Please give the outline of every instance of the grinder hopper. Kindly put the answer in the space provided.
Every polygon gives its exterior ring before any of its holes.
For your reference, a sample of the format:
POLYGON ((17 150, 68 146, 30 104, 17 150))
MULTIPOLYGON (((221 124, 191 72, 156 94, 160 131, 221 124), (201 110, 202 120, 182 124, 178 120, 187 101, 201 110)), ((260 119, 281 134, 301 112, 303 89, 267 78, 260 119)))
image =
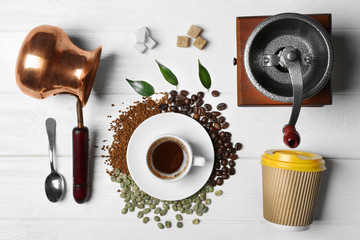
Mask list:
POLYGON ((94 50, 89 52, 81 49, 74 45, 66 34, 61 28, 43 25, 35 28, 29 32, 22 45, 18 56, 16 68, 16 82, 20 89, 26 94, 32 97, 40 99, 46 98, 53 95, 64 93, 74 95, 77 99, 77 105, 78 127, 73 128, 73 169, 74 185, 73 192, 74 198, 78 203, 82 203, 87 200, 89 193, 88 158, 88 129, 83 124, 82 107, 86 105, 88 99, 91 91, 101 54, 101 46, 94 50))
POLYGON ((252 31, 246 43, 244 53, 244 64, 247 75, 252 84, 260 93, 269 98, 276 101, 293 103, 291 116, 288 124, 284 126, 283 131, 284 135, 283 139, 285 144, 293 148, 297 147, 300 142, 300 136, 295 127, 296 122, 300 112, 302 101, 311 97, 318 93, 326 84, 330 77, 333 66, 334 56, 333 49, 330 37, 327 31, 315 20, 307 16, 294 13, 282 13, 284 14, 275 15, 264 20, 252 31))

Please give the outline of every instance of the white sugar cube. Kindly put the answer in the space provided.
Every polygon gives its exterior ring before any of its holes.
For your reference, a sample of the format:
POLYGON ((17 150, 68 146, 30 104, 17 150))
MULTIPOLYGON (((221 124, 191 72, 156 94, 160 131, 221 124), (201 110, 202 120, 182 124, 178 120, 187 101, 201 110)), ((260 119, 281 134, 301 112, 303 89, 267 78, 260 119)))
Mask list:
POLYGON ((145 27, 143 27, 135 31, 136 41, 137 43, 141 43, 144 44, 146 39, 150 34, 147 28, 145 27))
POLYGON ((140 43, 135 43, 134 48, 140 53, 144 53, 147 48, 144 44, 140 43))
POLYGON ((146 37, 145 41, 145 45, 149 48, 151 49, 155 47, 157 44, 152 38, 148 36, 149 37, 146 37))

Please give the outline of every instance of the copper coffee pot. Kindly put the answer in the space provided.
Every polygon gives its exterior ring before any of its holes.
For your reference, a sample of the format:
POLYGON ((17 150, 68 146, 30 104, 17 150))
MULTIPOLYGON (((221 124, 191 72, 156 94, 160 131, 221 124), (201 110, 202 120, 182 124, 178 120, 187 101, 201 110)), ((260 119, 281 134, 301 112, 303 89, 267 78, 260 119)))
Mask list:
POLYGON ((79 48, 73 44, 65 32, 60 28, 52 26, 43 25, 35 28, 27 35, 22 45, 18 56, 16 68, 16 82, 20 89, 26 94, 34 98, 43 99, 54 95, 64 93, 74 95, 77 99, 77 112, 78 126, 73 129, 73 179, 74 177, 73 194, 74 198, 77 203, 82 203, 86 201, 89 195, 88 145, 89 143, 89 134, 88 129, 83 123, 82 107, 86 105, 91 91, 101 54, 102 47, 100 46, 92 51, 86 51, 79 48))

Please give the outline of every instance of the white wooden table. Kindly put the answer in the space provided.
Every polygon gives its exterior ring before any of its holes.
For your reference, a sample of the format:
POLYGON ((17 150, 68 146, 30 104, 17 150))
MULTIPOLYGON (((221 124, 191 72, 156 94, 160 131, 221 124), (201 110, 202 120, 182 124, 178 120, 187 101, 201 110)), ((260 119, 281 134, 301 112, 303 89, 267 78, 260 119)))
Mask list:
POLYGON ((106 1, 54 1, 1 1, 0 6, 0 164, 0 239, 360 239, 360 160, 359 156, 360 142, 360 43, 360 5, 358 1, 318 0, 288 1, 191 0, 173 1, 160 0, 106 1), (129 86, 125 78, 150 81, 157 91, 171 90, 171 86, 165 82, 159 72, 154 59, 158 60, 171 68, 179 78, 180 88, 195 92, 203 89, 197 77, 197 58, 208 68, 213 80, 212 88, 223 92, 219 100, 228 103, 228 109, 224 113, 230 123, 234 141, 242 142, 244 146, 236 167, 238 173, 223 185, 224 195, 220 198, 214 198, 209 213, 203 216, 201 224, 195 227, 191 223, 192 217, 185 216, 184 229, 159 230, 153 222, 145 225, 133 214, 121 215, 123 204, 117 192, 118 186, 110 181, 99 149, 93 149, 94 145, 102 145, 102 140, 111 141, 111 134, 107 130, 111 120, 106 115, 116 116, 117 111, 140 99, 129 86), (261 166, 258 159, 264 150, 283 147, 281 129, 291 113, 289 107, 236 107, 236 69, 231 62, 236 53, 235 17, 239 16, 270 15, 288 11, 303 13, 333 13, 333 41, 335 49, 335 68, 333 74, 333 105, 317 108, 303 108, 297 127, 303 139, 300 149, 319 153, 325 157, 328 169, 324 176, 314 222, 309 231, 296 233, 284 232, 274 229, 262 218, 261 166), (16 86, 14 72, 17 55, 23 39, 32 28, 42 24, 48 24, 62 27, 76 44, 87 50, 92 50, 99 45, 103 45, 103 53, 90 100, 84 110, 86 124, 90 130, 90 143, 93 162, 93 190, 90 201, 81 205, 75 203, 72 196, 72 181, 71 130, 76 125, 75 98, 68 96, 58 96, 43 100, 33 99, 23 94, 16 86), (55 204, 48 201, 44 192, 44 181, 50 170, 48 160, 48 145, 44 122, 49 116, 57 119, 56 160, 58 170, 66 177, 67 189, 64 200, 55 204), (201 51, 195 48, 181 49, 176 47, 176 35, 185 35, 191 24, 196 24, 204 29, 202 36, 209 41, 207 48, 201 51), (149 27, 153 38, 159 43, 157 47, 141 55, 132 48, 135 41, 134 30, 143 26, 149 27))

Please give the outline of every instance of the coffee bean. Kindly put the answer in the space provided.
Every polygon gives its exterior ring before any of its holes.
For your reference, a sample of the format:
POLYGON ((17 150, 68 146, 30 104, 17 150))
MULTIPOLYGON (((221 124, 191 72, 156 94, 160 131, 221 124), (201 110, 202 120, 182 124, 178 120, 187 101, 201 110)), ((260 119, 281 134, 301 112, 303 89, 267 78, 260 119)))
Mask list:
POLYGON ((225 117, 221 116, 218 118, 218 122, 221 123, 225 122, 226 118, 225 120, 225 117))
POLYGON ((212 106, 209 104, 205 104, 204 106, 206 111, 211 111, 212 110, 212 106))
POLYGON ((228 149, 224 154, 224 158, 227 159, 228 159, 230 155, 230 151, 228 149))
POLYGON ((211 135, 211 137, 213 140, 217 138, 218 137, 218 133, 216 132, 212 132, 211 135))
POLYGON ((164 104, 160 104, 158 108, 161 110, 166 110, 168 108, 168 104, 162 103, 164 104))
POLYGON ((220 163, 219 162, 215 162, 214 166, 215 166, 216 169, 220 169, 220 163))
POLYGON ((193 110, 192 106, 191 108, 190 106, 187 112, 188 115, 192 114, 193 110))
POLYGON ((195 120, 199 120, 200 118, 199 114, 195 113, 193 116, 193 117, 195 120))
POLYGON ((231 154, 230 157, 231 160, 235 160, 239 158, 238 157, 237 154, 231 154))
POLYGON ((226 122, 221 125, 222 129, 227 129, 229 127, 229 123, 227 122, 226 122))
POLYGON ((219 123, 215 123, 214 126, 214 128, 218 129, 216 130, 221 130, 221 125, 219 123))
POLYGON ((217 175, 215 176, 221 176, 222 175, 222 171, 220 170, 216 170, 215 174, 217 175))
POLYGON ((232 166, 229 170, 229 175, 234 175, 236 172, 235 168, 233 167, 232 166))
POLYGON ((221 145, 220 148, 224 153, 227 149, 225 145, 221 145))
POLYGON ((173 96, 172 96, 168 98, 168 102, 169 104, 175 101, 175 97, 173 96))
MULTIPOLYGON (((223 154, 221 154, 217 153, 216 155, 216 159, 220 161, 223 159, 223 154)), ((219 163, 220 165, 220 162, 219 163)))
POLYGON ((212 115, 217 117, 221 115, 221 113, 217 111, 212 111, 211 113, 212 115))
POLYGON ((190 93, 189 92, 185 90, 181 90, 180 93, 181 95, 186 96, 190 93))
POLYGON ((179 100, 183 100, 183 102, 186 98, 186 96, 179 94, 177 96, 176 94, 176 99, 179 100))
POLYGON ((204 116, 205 114, 205 109, 202 107, 200 107, 198 111, 200 112, 198 112, 200 116, 204 116))
POLYGON ((226 144, 225 142, 225 146, 228 148, 232 148, 233 144, 231 142, 227 142, 226 144))
POLYGON ((222 177, 222 178, 226 180, 230 178, 231 177, 227 174, 223 174, 222 177))
POLYGON ((187 111, 186 112, 191 108, 187 105, 185 105, 181 107, 182 112, 183 111, 187 111))
POLYGON ((220 138, 224 138, 225 136, 225 132, 221 131, 219 134, 220 138))
POLYGON ((221 162, 221 165, 225 167, 228 163, 229 162, 225 159, 224 158, 221 162))
POLYGON ((179 109, 175 106, 171 106, 170 109, 172 112, 179 112, 179 109))
POLYGON ((215 187, 216 185, 216 181, 213 179, 209 180, 209 182, 210 186, 215 187))
POLYGON ((233 135, 229 132, 225 132, 225 136, 229 138, 233 135))
POLYGON ((223 185, 223 179, 220 177, 219 176, 216 180, 216 184, 219 186, 223 185))
POLYGON ((235 161, 232 160, 231 159, 228 163, 231 168, 230 169, 236 166, 236 165, 235 161))
POLYGON ((180 100, 176 100, 176 106, 178 106, 179 107, 184 105, 185 104, 184 101, 180 100))
POLYGON ((193 106, 193 112, 194 114, 198 112, 198 107, 197 106, 193 106))
POLYGON ((235 154, 236 153, 236 149, 235 148, 231 148, 229 149, 231 153, 235 154))
POLYGON ((199 99, 203 99, 204 97, 204 92, 199 91, 197 94, 197 96, 199 99))
POLYGON ((210 126, 209 128, 210 132, 213 132, 217 130, 213 127, 215 126, 210 126))
POLYGON ((208 122, 208 118, 204 117, 201 119, 201 123, 205 124, 206 123, 208 122))
POLYGON ((236 143, 235 145, 235 149, 238 151, 242 148, 242 144, 240 143, 236 143))
POLYGON ((220 92, 216 90, 213 90, 211 94, 213 97, 218 97, 220 94, 220 92))
POLYGON ((170 94, 171 96, 175 96, 179 93, 175 90, 171 90, 173 91, 170 91, 170 94))
POLYGON ((230 138, 229 138, 225 136, 222 140, 225 144, 226 143, 230 141, 230 138))
POLYGON ((219 145, 219 149, 223 143, 222 139, 220 138, 217 142, 219 145))
POLYGON ((210 121, 214 123, 216 123, 217 122, 217 118, 215 116, 211 116, 210 121))
POLYGON ((225 103, 221 103, 217 105, 217 109, 220 111, 224 110, 228 107, 227 106, 225 103))
POLYGON ((187 112, 185 111, 182 110, 178 111, 182 114, 185 114, 186 116, 187 112))
POLYGON ((191 100, 194 102, 196 102, 198 99, 197 95, 193 94, 191 97, 191 100))
POLYGON ((223 150, 219 148, 218 150, 217 148, 217 152, 219 155, 223 155, 223 150))
POLYGON ((205 115, 207 118, 211 118, 212 116, 210 112, 206 112, 205 115))
POLYGON ((221 170, 223 174, 227 174, 229 170, 227 167, 222 167, 221 170))
POLYGON ((196 101, 196 106, 198 106, 199 107, 203 105, 204 101, 199 98, 197 102, 196 101))
POLYGON ((184 101, 184 102, 186 105, 190 105, 191 101, 189 98, 186 98, 184 101))

